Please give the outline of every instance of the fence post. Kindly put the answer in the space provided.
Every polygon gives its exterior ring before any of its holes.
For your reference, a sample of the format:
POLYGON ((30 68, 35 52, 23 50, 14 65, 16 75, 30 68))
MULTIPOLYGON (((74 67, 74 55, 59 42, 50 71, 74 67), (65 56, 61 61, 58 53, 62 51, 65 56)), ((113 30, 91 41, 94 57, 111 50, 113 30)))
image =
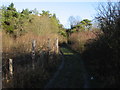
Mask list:
POLYGON ((35 60, 34 62, 35 58, 35 51, 36 41, 34 39, 32 42, 32 65, 33 71, 35 67, 34 63, 35 65, 35 60))
POLYGON ((50 43, 50 39, 48 37, 48 42, 47 43, 48 45, 47 46, 49 52, 51 48, 50 43))
POLYGON ((55 43, 56 50, 57 55, 59 51, 58 41, 58 38, 56 38, 56 45, 55 43))
POLYGON ((49 37, 48 39, 48 44, 47 42, 48 46, 47 44, 48 52, 44 55, 46 55, 45 60, 45 66, 48 66, 49 58, 51 48, 50 41, 51 41, 49 37))
POLYGON ((9 72, 11 77, 13 77, 13 60, 11 59, 9 59, 9 72))
POLYGON ((44 51, 42 51, 40 57, 41 55, 41 66, 43 69, 44 65, 44 51))

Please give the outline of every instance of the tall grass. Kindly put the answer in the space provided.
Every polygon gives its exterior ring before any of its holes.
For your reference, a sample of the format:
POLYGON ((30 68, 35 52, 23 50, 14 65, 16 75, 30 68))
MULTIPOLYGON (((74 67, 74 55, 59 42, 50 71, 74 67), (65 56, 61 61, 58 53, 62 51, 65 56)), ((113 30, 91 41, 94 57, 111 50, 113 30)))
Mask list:
MULTIPOLYGON (((26 18, 21 18, 23 19, 22 22, 16 22, 16 20, 13 20, 13 22, 18 23, 19 28, 13 28, 13 31, 15 32, 10 33, 6 33, 5 30, 2 30, 2 46, 3 51, 2 56, 2 60, 3 68, 2 66, 3 76, 3 87, 6 88, 11 88, 9 87, 16 88, 26 88, 24 87, 31 88, 44 87, 48 80, 53 74, 56 70, 59 65, 60 61, 60 54, 56 52, 55 48, 56 38, 58 38, 59 42, 64 42, 65 40, 65 38, 58 35, 59 28, 59 24, 55 18, 46 16, 39 16, 30 14, 28 19, 26 18), (34 40, 36 41, 35 52, 35 57, 34 62, 35 68, 33 71, 32 64, 33 64, 32 57, 32 41, 34 40), (10 78, 9 71, 8 66, 9 68, 9 59, 13 59, 13 78, 10 78), (48 50, 48 38, 49 40, 49 46, 50 48, 48 50)), ((12 22, 10 23, 14 26, 12 23, 12 22)), ((0 34, 1 36, 1 32, 0 34)))
POLYGON ((50 40, 51 47, 53 47, 53 43, 55 42, 55 38, 60 37, 56 34, 51 34, 41 35, 37 35, 31 32, 32 33, 28 33, 22 36, 15 39, 14 39, 4 32, 3 33, 3 37, 2 41, 3 47, 3 52, 7 53, 8 51, 8 53, 11 52, 9 53, 14 52, 12 53, 16 52, 14 53, 19 52, 30 52, 32 48, 32 41, 35 40, 36 40, 36 51, 39 51, 43 46, 44 48, 47 47, 48 37, 50 40))
POLYGON ((9 83, 6 79, 3 80, 3 87, 6 88, 6 87, 8 88, 12 87, 13 88, 18 87, 22 88, 20 87, 34 87, 32 88, 40 87, 44 87, 48 80, 56 69, 59 64, 60 60, 60 58, 59 53, 57 56, 57 53, 54 53, 55 41, 58 36, 58 38, 60 37, 56 34, 37 35, 34 33, 30 32, 15 39, 8 34, 7 35, 4 31, 2 34, 3 55, 2 59, 3 63, 6 67, 4 67, 3 68, 3 78, 5 78, 5 74, 6 72, 8 75, 8 70, 5 68, 8 67, 8 61, 11 57, 13 59, 14 65, 14 77, 13 79, 9 79, 9 83), (31 65, 32 63, 32 59, 31 55, 32 49, 32 40, 36 40, 35 55, 36 53, 35 60, 35 70, 33 70, 31 65), (50 45, 51 49, 49 55, 48 54, 48 37, 50 40, 50 45), (41 67, 41 60, 43 59, 44 63, 45 61, 46 63, 44 67, 41 67), (45 58, 41 58, 41 52, 46 52, 44 53, 44 57, 45 58))

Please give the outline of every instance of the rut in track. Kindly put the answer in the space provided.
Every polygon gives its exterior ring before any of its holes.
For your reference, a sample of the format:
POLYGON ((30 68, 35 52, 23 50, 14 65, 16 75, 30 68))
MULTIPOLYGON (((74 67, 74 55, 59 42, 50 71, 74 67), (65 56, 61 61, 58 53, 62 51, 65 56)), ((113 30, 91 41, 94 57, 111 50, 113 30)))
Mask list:
POLYGON ((61 64, 63 65, 62 69, 59 70, 59 71, 46 86, 46 88, 89 88, 88 77, 87 73, 85 69, 84 64, 79 54, 73 51, 69 48, 66 46, 62 46, 60 49, 63 54, 64 64, 65 65, 61 64))

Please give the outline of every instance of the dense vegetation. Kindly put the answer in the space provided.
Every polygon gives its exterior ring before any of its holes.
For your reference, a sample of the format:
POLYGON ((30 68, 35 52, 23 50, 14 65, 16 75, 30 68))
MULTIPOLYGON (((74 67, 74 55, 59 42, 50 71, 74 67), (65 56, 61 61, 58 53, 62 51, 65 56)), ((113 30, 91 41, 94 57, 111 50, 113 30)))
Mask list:
POLYGON ((3 73, 3 88, 8 88, 13 87, 11 88, 20 87, 33 87, 31 88, 40 87, 44 87, 48 80, 56 70, 60 62, 60 54, 55 51, 55 42, 56 38, 59 38, 59 42, 60 42, 64 39, 60 36, 59 32, 64 29, 63 28, 56 16, 55 14, 52 14, 48 11, 44 11, 43 9, 42 13, 39 13, 36 9, 32 10, 24 9, 20 12, 16 10, 13 3, 12 3, 8 6, 2 6, 1 9, 2 13, 1 14, 2 18, 0 18, 1 19, 2 29, 2 38, 3 54, 2 58, 3 68, 2 67, 3 73), (10 58, 13 59, 14 65, 14 77, 12 80, 9 76, 8 67, 8 61, 10 58), (36 40, 35 54, 36 55, 35 60, 35 70, 33 70, 31 65, 32 63, 32 59, 31 55, 32 49, 32 41, 35 40, 36 40), (39 61, 43 59, 45 63, 46 60, 44 67, 41 67, 41 61, 39 61), (49 51, 48 49, 48 38, 50 41, 50 49, 49 51), (33 82, 35 82, 34 85, 33 84, 32 86, 33 82), (48 50, 49 52, 49 54, 48 55, 48 50), (43 56, 43 57, 41 56, 42 54, 43 56))
MULTIPOLYGON (((38 9, 31 10, 25 9, 20 12, 15 9, 13 3, 11 3, 8 7, 4 6, 1 7, 2 13, 1 12, 2 18, 1 18, 3 42, 2 40, 3 46, 3 63, 6 63, 9 58, 12 58, 16 60, 16 65, 18 64, 23 65, 23 64, 27 65, 26 61, 24 60, 31 60, 30 55, 31 57, 31 42, 34 38, 37 42, 36 46, 36 60, 39 60, 40 51, 44 51, 45 53, 45 59, 48 60, 47 56, 48 57, 49 57, 50 62, 44 67, 45 71, 37 67, 35 72, 31 68, 27 71, 24 70, 20 72, 15 71, 17 72, 16 77, 13 81, 15 82, 13 86, 10 82, 7 86, 6 80, 2 83, 7 87, 30 87, 34 81, 35 85, 31 87, 42 87, 46 84, 47 81, 56 69, 56 68, 59 64, 61 56, 59 54, 55 53, 54 52, 55 38, 58 37, 59 39, 59 44, 63 44, 63 42, 71 49, 72 49, 77 52, 80 53, 85 63, 89 76, 94 78, 96 84, 98 81, 99 83, 98 87, 119 87, 120 80, 119 75, 120 77, 120 70, 119 72, 120 64, 120 59, 119 55, 120 51, 120 36, 119 38, 120 30, 120 2, 114 2, 116 3, 109 2, 107 3, 102 5, 102 4, 97 8, 98 12, 95 18, 95 19, 98 23, 99 28, 93 28, 92 25, 92 21, 88 19, 79 20, 79 19, 72 16, 69 17, 70 27, 71 25, 70 29, 64 29, 62 23, 61 25, 58 19, 57 20, 56 14, 52 14, 48 11, 44 11, 44 9, 41 14, 36 10, 38 9), (51 48, 50 55, 48 55, 48 49, 47 43, 48 45, 48 37, 51 41, 51 45, 50 43, 51 48), (38 80, 40 85, 38 85, 37 81, 38 77, 40 79, 38 80), (20 73, 24 73, 25 72, 25 74, 19 76, 20 73), (19 86, 18 82, 22 84, 19 86), (25 78, 29 75, 28 79, 25 78), (35 74, 30 74, 31 72, 35 74), (21 62, 18 61, 20 60, 21 62)), ((22 70, 20 65, 19 67, 18 65, 18 70, 22 70)))
POLYGON ((116 3, 109 2, 105 4, 100 4, 100 5, 97 10, 98 10, 98 12, 95 18, 99 25, 99 27, 100 29, 96 31, 96 30, 89 31, 85 32, 75 33, 70 36, 70 42, 72 42, 70 45, 70 47, 76 51, 80 52, 82 54, 82 58, 84 59, 86 66, 89 72, 89 75, 93 77, 97 81, 94 83, 100 82, 102 83, 97 86, 102 87, 119 87, 120 80, 119 75, 120 77, 120 70, 119 72, 120 64, 120 59, 119 55, 120 51, 120 36, 119 38, 120 30, 120 2, 114 2, 116 3))
POLYGON ((119 55, 120 51, 120 35, 119 37, 120 31, 120 2, 112 3, 113 2, 109 2, 105 5, 107 6, 101 5, 100 4, 98 11, 98 15, 96 17, 97 21, 98 20, 100 28, 101 28, 102 34, 99 34, 95 40, 87 45, 87 48, 83 55, 83 58, 86 59, 86 63, 90 65, 89 68, 91 67, 93 76, 94 76, 102 81, 102 87, 119 87, 120 80, 119 75, 120 77, 120 70, 119 72, 120 64, 120 59, 119 55))
POLYGON ((49 11, 45 11, 43 10, 41 14, 40 12, 40 16, 36 15, 37 12, 35 8, 35 10, 31 10, 31 11, 27 9, 24 9, 20 12, 17 11, 15 7, 14 9, 14 5, 12 2, 8 7, 4 6, 1 7, 2 13, 2 21, 1 19, 3 27, 3 28, 7 33, 12 34, 15 36, 20 36, 25 33, 31 31, 39 34, 48 33, 48 34, 51 33, 55 33, 59 31, 59 27, 61 27, 61 24, 60 24, 58 19, 57 19, 55 14, 51 14, 49 11))

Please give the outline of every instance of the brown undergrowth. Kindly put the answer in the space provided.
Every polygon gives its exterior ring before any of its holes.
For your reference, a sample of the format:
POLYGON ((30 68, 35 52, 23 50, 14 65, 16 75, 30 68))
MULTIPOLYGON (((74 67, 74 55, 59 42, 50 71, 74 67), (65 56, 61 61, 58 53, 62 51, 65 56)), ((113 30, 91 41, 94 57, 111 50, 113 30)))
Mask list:
POLYGON ((2 42, 3 50, 2 61, 3 69, 2 67, 3 73, 3 88, 39 88, 44 87, 44 85, 48 82, 49 78, 53 75, 60 63, 61 58, 60 54, 56 52, 55 43, 57 41, 55 41, 58 36, 58 38, 60 37, 56 34, 52 34, 41 36, 43 35, 37 35, 32 33, 28 33, 22 36, 15 39, 11 37, 7 34, 4 31, 2 34, 2 42), (13 61, 13 78, 10 77, 9 72, 9 68, 8 70, 9 64, 9 59, 12 59, 13 61), (32 60, 32 53, 31 55, 32 49, 32 40, 36 40, 35 54, 35 58, 36 59, 32 60), (49 39, 50 45, 49 43, 50 48, 48 51, 48 37, 49 39), (34 70, 33 67, 33 60, 34 62, 34 70))

